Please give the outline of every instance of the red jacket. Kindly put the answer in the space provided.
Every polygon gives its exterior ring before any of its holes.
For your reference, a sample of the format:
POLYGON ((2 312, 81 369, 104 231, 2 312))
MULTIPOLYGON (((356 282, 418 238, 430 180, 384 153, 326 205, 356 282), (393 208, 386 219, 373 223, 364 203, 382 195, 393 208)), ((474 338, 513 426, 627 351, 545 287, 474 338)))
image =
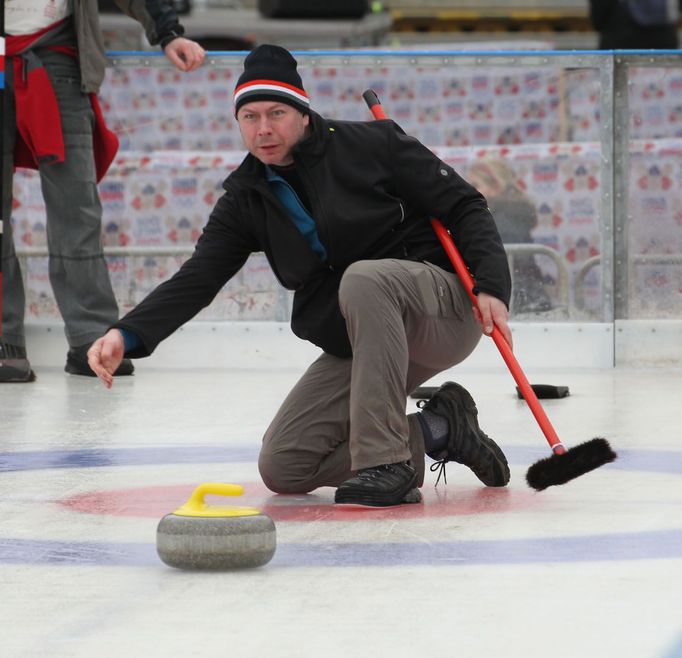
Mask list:
MULTIPOLYGON (((59 107, 51 82, 40 60, 31 50, 40 40, 40 46, 78 58, 76 48, 64 46, 49 46, 49 38, 63 26, 61 22, 29 35, 6 36, 6 55, 12 58, 14 74, 14 89, 16 112, 17 136, 14 154, 15 167, 38 169, 39 164, 51 164, 64 162, 65 154, 59 107)), ((97 96, 91 92, 89 96, 95 118, 93 141, 97 180, 101 180, 115 157, 119 144, 117 136, 107 128, 97 96)))

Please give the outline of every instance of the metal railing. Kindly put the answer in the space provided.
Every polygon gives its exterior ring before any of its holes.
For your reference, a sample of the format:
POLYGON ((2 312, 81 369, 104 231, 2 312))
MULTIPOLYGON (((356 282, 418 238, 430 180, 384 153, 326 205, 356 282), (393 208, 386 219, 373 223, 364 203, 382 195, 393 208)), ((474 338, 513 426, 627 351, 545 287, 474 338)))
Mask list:
MULTIPOLYGON (((567 317, 571 316, 568 267, 565 259, 555 250, 544 245, 529 243, 517 243, 513 244, 504 244, 512 277, 512 287, 523 285, 515 280, 515 258, 523 256, 537 256, 549 258, 555 266, 557 275, 554 297, 559 302, 552 307, 553 316, 558 311, 564 313, 567 317)), ((165 257, 190 257, 194 250, 194 245, 168 245, 166 246, 105 246, 103 250, 105 257, 119 258, 124 257, 130 258, 165 257)), ((49 254, 46 246, 17 248, 16 253, 24 266, 27 258, 47 258, 49 254)), ((542 315, 542 311, 535 314, 542 315)))
POLYGON ((507 253, 509 265, 512 276, 512 284, 513 288, 522 284, 514 281, 515 273, 515 258, 521 256, 538 256, 550 258, 556 268, 557 277, 556 280, 556 292, 554 296, 557 298, 558 304, 553 304, 553 310, 555 315, 557 310, 563 311, 569 318, 571 315, 571 310, 569 284, 569 273, 566 261, 556 250, 544 245, 529 243, 518 243, 514 244, 505 244, 505 249, 507 253))
MULTIPOLYGON (((574 307, 577 311, 581 311, 585 309, 585 298, 584 294, 585 282, 590 272, 601 265, 601 256, 594 256, 584 261, 580 267, 576 272, 574 282, 574 307)), ((666 266, 671 265, 682 266, 682 254, 642 254, 629 257, 632 266, 643 265, 666 266)), ((628 297, 632 297, 637 295, 637 291, 634 289, 633 278, 631 277, 627 280, 630 287, 628 297)))

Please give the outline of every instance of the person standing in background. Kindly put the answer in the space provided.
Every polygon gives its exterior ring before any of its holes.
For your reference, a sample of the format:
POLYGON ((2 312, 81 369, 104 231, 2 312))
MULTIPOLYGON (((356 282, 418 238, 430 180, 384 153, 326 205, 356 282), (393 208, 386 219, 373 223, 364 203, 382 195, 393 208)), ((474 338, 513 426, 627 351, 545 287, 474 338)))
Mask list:
MULTIPOLYGON (((520 188, 514 171, 508 163, 500 159, 479 159, 467 170, 466 179, 485 197, 504 244, 529 244, 534 242, 531 231, 537 227, 537 215, 534 203, 524 191, 520 188)), ((510 309, 511 313, 536 313, 550 310, 552 305, 544 286, 542 273, 533 255, 514 256, 512 274, 513 287, 510 309)))
POLYGON ((675 49, 679 48, 678 31, 679 9, 682 4, 682 0, 590 0, 590 17, 593 27, 599 34, 599 49, 605 50, 618 49, 675 49))
MULTIPOLYGON (((91 343, 118 318, 118 309, 101 245, 102 210, 97 187, 118 149, 118 138, 107 129, 96 97, 105 74, 106 58, 100 27, 97 0, 4 0, 7 63, 3 113, 3 217, 9 220, 12 206, 12 181, 14 166, 38 168, 46 208, 50 282, 63 320, 69 348, 64 369, 70 374, 94 376, 87 362, 87 351, 91 343)), ((2 252, 2 332, 0 336, 0 382, 27 382, 36 379, 27 357, 24 330, 25 296, 20 268, 13 245, 11 225, 6 221, 2 252)), ((161 45, 168 59, 181 71, 193 71, 202 64, 205 54, 200 45, 182 36, 184 31, 173 8, 164 0, 116 0, 121 9, 144 26, 149 43, 161 45)), ((129 376, 134 371, 130 360, 123 361, 116 374, 129 376)))

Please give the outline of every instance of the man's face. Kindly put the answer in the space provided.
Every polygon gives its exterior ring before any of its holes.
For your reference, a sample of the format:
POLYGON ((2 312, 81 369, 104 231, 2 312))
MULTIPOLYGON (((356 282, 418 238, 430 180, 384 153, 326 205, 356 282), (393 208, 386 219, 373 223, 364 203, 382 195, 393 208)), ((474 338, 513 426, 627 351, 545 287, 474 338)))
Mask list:
POLYGON ((309 117, 288 104, 270 101, 254 101, 243 105, 238 111, 237 118, 243 141, 249 152, 265 164, 280 166, 284 166, 293 163, 292 148, 304 137, 309 121, 309 117))

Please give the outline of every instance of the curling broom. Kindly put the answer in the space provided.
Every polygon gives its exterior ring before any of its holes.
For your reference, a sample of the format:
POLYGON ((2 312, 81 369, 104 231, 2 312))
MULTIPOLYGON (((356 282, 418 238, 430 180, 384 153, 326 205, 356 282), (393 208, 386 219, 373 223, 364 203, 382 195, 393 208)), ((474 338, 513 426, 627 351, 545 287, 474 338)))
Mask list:
MULTIPOLYGON (((563 445, 514 355, 498 327, 493 326, 492 338, 552 449, 552 455, 537 462, 528 469, 526 476, 527 484, 540 492, 550 486, 563 484, 616 459, 617 455, 611 448, 606 438, 598 437, 568 449, 563 445)), ((431 223, 457 274, 462 282, 471 301, 477 308, 477 298, 474 292, 474 281, 452 238, 439 219, 432 218, 431 223)), ((363 97, 375 119, 388 119, 374 90, 368 90, 363 93, 363 97)))

